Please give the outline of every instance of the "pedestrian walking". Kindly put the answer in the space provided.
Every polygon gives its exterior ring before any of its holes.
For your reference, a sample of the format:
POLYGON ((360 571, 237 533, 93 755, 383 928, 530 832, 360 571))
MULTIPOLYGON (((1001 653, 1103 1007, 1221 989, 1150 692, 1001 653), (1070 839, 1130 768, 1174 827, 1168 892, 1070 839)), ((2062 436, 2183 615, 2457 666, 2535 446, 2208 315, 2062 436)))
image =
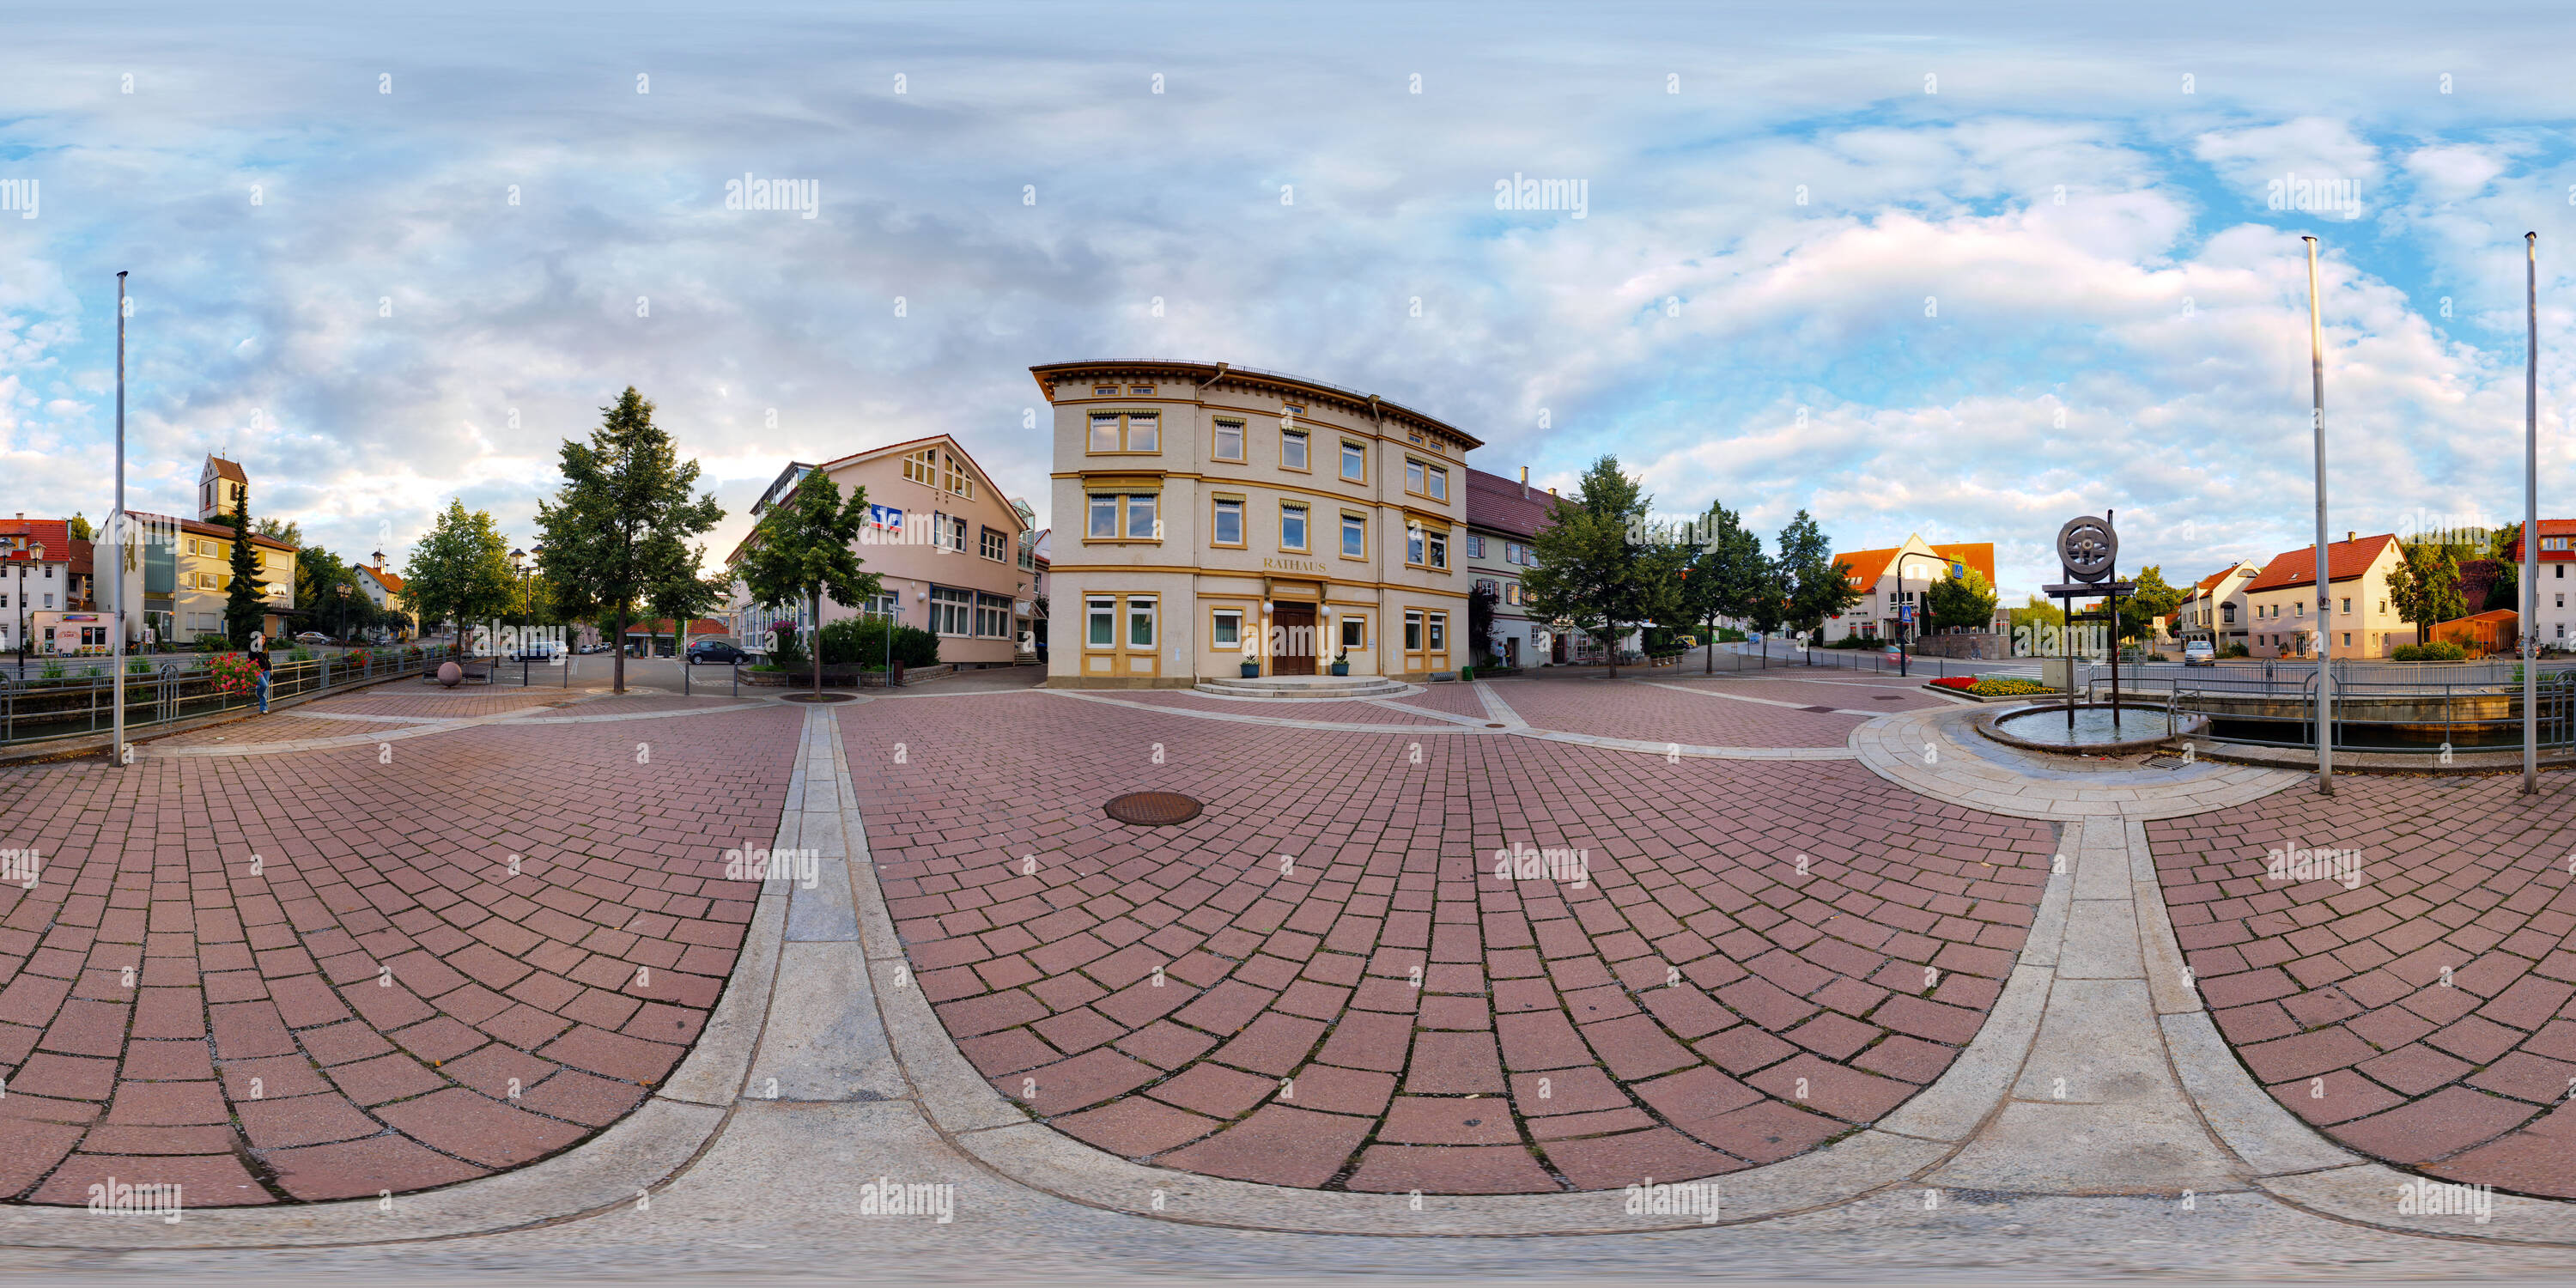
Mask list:
POLYGON ((255 634, 253 644, 252 658, 256 667, 256 688, 259 713, 268 714, 271 685, 271 666, 270 653, 265 639, 255 634))

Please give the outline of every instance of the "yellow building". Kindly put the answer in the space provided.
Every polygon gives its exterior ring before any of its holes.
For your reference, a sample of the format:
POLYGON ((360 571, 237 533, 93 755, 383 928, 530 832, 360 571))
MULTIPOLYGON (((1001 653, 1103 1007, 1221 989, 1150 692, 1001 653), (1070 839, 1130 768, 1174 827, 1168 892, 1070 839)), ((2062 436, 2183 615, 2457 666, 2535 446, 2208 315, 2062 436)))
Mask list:
POLYGON ((1311 676, 1344 658, 1352 676, 1426 677, 1466 661, 1469 577, 1465 568, 1466 453, 1481 442, 1452 426, 1374 395, 1221 363, 1101 360, 1031 368, 1054 416, 1051 687, 1187 687, 1203 679, 1241 678, 1247 660, 1264 676, 1311 676))

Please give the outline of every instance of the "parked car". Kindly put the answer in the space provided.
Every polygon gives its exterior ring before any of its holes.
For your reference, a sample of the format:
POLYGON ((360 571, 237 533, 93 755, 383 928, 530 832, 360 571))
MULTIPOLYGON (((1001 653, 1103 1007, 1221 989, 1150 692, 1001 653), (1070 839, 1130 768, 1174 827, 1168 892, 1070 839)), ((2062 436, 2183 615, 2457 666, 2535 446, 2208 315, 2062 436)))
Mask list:
POLYGON ((2200 640, 2193 640, 2185 643, 2183 650, 2183 664, 2188 667, 2193 666, 2214 666, 2216 660, 2214 647, 2210 641, 2200 640))
POLYGON ((750 655, 731 642, 723 640, 699 640, 691 643, 687 651, 687 662, 691 665, 708 662, 724 665, 732 665, 750 661, 750 655))
POLYGON ((511 654, 511 660, 550 662, 564 656, 568 650, 562 642, 550 640, 535 640, 525 644, 511 654))
POLYGON ((297 632, 292 638, 296 643, 311 646, 324 645, 332 642, 328 636, 320 632, 314 631, 297 632))

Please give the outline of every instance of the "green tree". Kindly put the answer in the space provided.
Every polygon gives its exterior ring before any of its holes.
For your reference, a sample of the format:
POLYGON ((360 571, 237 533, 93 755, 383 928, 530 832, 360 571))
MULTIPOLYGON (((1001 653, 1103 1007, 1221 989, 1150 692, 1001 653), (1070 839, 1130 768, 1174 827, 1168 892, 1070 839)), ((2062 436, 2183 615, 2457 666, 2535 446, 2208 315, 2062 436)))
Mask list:
POLYGON ((263 518, 257 521, 256 530, 259 535, 282 541, 300 550, 304 545, 304 538, 300 531, 300 524, 293 521, 280 521, 273 518, 263 518))
POLYGON ((1769 587, 1770 568, 1758 536, 1742 526, 1739 515, 1713 500, 1699 523, 1699 543, 1689 552, 1678 592, 1678 615, 1706 628, 1704 671, 1712 672, 1719 618, 1747 619, 1756 615, 1769 587))
POLYGON ((2151 565, 2142 569, 2133 581, 2134 591, 2118 600, 2118 638, 2124 642, 2144 640, 2152 633, 2156 619, 2172 613, 2182 600, 2183 591, 2167 584, 2161 575, 2160 565, 2151 565))
POLYGON ((1635 482, 1620 472, 1615 456, 1603 455, 1586 471, 1574 496, 1559 498, 1549 510, 1549 523, 1533 540, 1539 565, 1522 574, 1524 592, 1532 615, 1590 634, 1603 647, 1615 679, 1618 640, 1639 623, 1679 615, 1677 594, 1684 554, 1680 546, 1643 540, 1648 501, 1635 482))
POLYGON ((2458 564, 2449 546, 2420 543, 2400 543, 2401 561, 2391 569, 2387 579, 2390 598, 2400 618, 2416 626, 2418 644, 2428 639, 2430 627, 2468 614, 2458 564))
POLYGON ((303 546, 295 554, 295 599, 298 606, 327 620, 335 617, 339 610, 336 587, 354 583, 354 573, 336 554, 317 546, 303 546))
POLYGON ((66 522, 68 538, 75 541, 95 541, 95 532, 93 526, 85 517, 85 513, 77 512, 66 522))
POLYGON ((1809 513, 1802 508, 1779 535, 1774 580, 1779 599, 1778 619, 1792 631, 1817 632, 1826 618, 1843 613, 1861 601, 1864 593, 1851 583, 1852 566, 1832 556, 1829 542, 1809 513))
POLYGON ((2514 554, 2514 547, 2519 538, 2522 525, 2518 520, 2500 526, 2489 533, 2488 557, 2513 566, 2519 566, 2514 554))
POLYGON ((1959 564, 1954 574, 1934 582, 1927 590, 1925 602, 1930 629, 1936 632, 1957 629, 1983 630, 1990 627, 2000 597, 1992 586, 1978 570, 1959 564))
POLYGON ((452 499, 448 508, 413 548, 403 571, 409 598, 425 625, 446 618, 455 624, 460 645, 464 628, 475 619, 494 617, 507 609, 514 589, 506 555, 508 545, 488 511, 467 512, 460 499, 452 499))
MULTIPOLYGON (((764 514, 746 543, 735 569, 753 602, 773 610, 801 602, 810 608, 810 621, 820 624, 823 597, 848 608, 881 593, 879 576, 863 571, 855 546, 868 514, 864 487, 854 486, 845 502, 836 483, 819 470, 806 475, 788 496, 764 514)), ((823 653, 818 637, 807 650, 812 656, 814 691, 821 692, 823 653)))
POLYGON ((696 581, 705 550, 689 542, 719 523, 724 512, 711 493, 691 497, 701 470, 697 461, 679 462, 671 436, 652 422, 653 405, 628 386, 615 405, 603 409, 603 422, 586 444, 567 440, 561 450, 562 485, 551 502, 540 502, 540 568, 554 590, 555 608, 569 617, 608 615, 614 629, 613 692, 624 692, 624 632, 637 605, 671 594, 679 584, 696 581))
POLYGON ((224 613, 227 633, 236 649, 249 649, 252 635, 260 630, 266 611, 263 581, 259 573, 247 511, 247 487, 240 489, 232 523, 234 531, 229 568, 229 585, 224 613))

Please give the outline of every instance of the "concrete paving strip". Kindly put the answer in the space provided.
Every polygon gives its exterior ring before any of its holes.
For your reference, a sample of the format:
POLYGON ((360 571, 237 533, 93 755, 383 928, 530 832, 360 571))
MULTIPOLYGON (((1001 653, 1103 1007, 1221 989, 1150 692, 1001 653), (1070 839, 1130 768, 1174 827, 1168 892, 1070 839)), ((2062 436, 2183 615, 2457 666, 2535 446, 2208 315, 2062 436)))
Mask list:
POLYGON ((157 743, 137 744, 136 753, 139 758, 168 758, 278 754, 365 746, 499 724, 522 725, 577 724, 652 720, 764 709, 775 702, 743 702, 720 707, 689 708, 669 711, 614 713, 579 716, 538 716, 529 713, 557 709, 539 704, 482 716, 454 718, 399 717, 293 711, 295 717, 407 724, 415 726, 327 737, 227 745, 205 744, 173 747, 157 743))
MULTIPOLYGON (((1168 707, 1105 696, 1102 692, 1066 689, 1037 689, 1028 691, 1188 718, 1279 727, 1345 732, 1420 734, 1461 734, 1482 735, 1506 732, 1473 727, 1432 724, 1373 724, 1304 720, 1284 717, 1168 707)), ((1248 699, 1266 706, 1285 706, 1305 699, 1248 699)), ((1341 698, 1336 701, 1349 702, 1353 699, 1341 698)))
MULTIPOLYGON (((1812 705, 1722 692, 1711 688, 1696 687, 1657 681, 1635 681, 1638 685, 1694 694, 1700 696, 1765 705, 1800 711, 1812 711, 1812 705)), ((1872 718, 1892 714, 1888 712, 1851 709, 1828 709, 1831 714, 1872 718)))

